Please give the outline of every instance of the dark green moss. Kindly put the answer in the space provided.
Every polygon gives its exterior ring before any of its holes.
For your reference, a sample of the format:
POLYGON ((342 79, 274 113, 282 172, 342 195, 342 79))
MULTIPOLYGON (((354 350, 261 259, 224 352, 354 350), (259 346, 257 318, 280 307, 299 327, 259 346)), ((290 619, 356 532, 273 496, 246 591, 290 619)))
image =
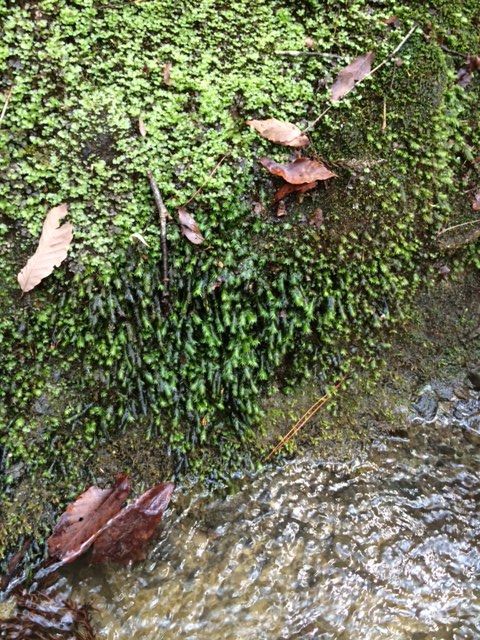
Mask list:
POLYGON ((0 130, 1 278, 1 448, 6 528, 0 547, 15 535, 38 529, 39 512, 52 512, 87 482, 103 473, 97 453, 143 478, 191 472, 220 474, 239 466, 259 463, 261 396, 278 385, 288 389, 309 377, 320 385, 382 353, 385 331, 405 312, 420 281, 429 278, 439 259, 479 265, 478 245, 449 257, 440 256, 435 234, 443 227, 471 217, 468 199, 459 197, 474 177, 480 137, 473 113, 479 94, 477 78, 466 91, 455 84, 455 69, 462 61, 447 54, 439 44, 468 53, 478 49, 478 2, 284 1, 219 3, 206 0, 179 4, 157 0, 126 2, 46 0, 19 3, 0 1, 0 15, 5 33, 0 50, 3 92, 13 84, 12 98, 0 130), (297 203, 288 201, 289 216, 279 221, 271 204, 274 185, 255 161, 262 154, 285 160, 289 153, 260 139, 243 124, 250 117, 278 116, 305 126, 328 104, 327 88, 339 67, 330 57, 281 57, 276 50, 303 49, 306 35, 314 38, 320 50, 340 55, 340 65, 364 50, 375 49, 379 62, 395 48, 415 19, 421 27, 400 53, 403 65, 392 60, 325 116, 312 135, 312 151, 331 162, 339 177, 297 203), (69 201, 76 236, 68 261, 32 293, 20 298, 14 277, 34 247, 46 210, 62 201, 69 201), (190 206, 208 241, 199 248, 188 244, 172 222, 169 227, 171 309, 162 309, 159 226, 145 174, 152 168, 170 211, 187 200, 225 153, 226 160, 190 206), (127 451, 139 434, 158 461, 158 474, 135 469, 140 459, 127 451), (326 222, 320 231, 308 224, 309 216, 321 206, 326 222), (149 133, 145 140, 138 135, 138 116, 142 117, 149 133), (162 68, 171 61, 171 85, 165 85, 162 68), (401 18, 399 30, 384 24, 392 14, 401 18), (149 247, 131 241, 133 232, 141 232, 149 247), (266 208, 262 214, 253 205, 261 200, 266 208))

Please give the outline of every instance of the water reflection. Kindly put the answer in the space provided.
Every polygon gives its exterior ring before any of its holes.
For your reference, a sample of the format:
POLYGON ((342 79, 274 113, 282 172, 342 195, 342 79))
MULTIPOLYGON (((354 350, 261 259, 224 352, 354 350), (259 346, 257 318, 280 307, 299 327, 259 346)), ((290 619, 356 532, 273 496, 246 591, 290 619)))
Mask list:
POLYGON ((460 424, 441 424, 419 424, 415 435, 379 442, 362 458, 347 464, 335 465, 308 459, 300 460, 263 475, 239 479, 233 496, 177 495, 176 512, 170 513, 158 544, 147 563, 131 568, 71 568, 69 579, 77 596, 91 601, 98 610, 94 620, 102 630, 99 637, 111 640, 292 640, 296 639, 369 640, 456 640, 480 638, 480 513, 479 445, 460 424))

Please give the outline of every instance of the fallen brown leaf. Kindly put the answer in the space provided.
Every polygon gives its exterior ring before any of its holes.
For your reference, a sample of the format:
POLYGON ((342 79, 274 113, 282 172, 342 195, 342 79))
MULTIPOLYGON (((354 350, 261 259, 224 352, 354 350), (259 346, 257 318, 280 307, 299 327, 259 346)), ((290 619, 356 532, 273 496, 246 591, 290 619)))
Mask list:
POLYGON ((341 99, 352 90, 357 83, 369 75, 374 57, 374 53, 371 51, 358 57, 346 67, 340 71, 331 89, 331 98, 334 102, 341 99))
POLYGON ((133 560, 140 560, 145 558, 145 544, 151 539, 169 503, 174 487, 173 483, 161 483, 148 490, 114 517, 105 527, 94 542, 91 560, 94 564, 109 561, 124 563, 133 560))
POLYGON ((138 124, 140 134, 142 137, 146 137, 147 135, 147 130, 144 121, 142 117, 139 117, 138 124))
POLYGON ((319 180, 323 181, 337 176, 330 171, 322 162, 305 158, 298 158, 292 162, 285 164, 278 163, 267 158, 262 158, 258 161, 271 173, 281 177, 287 182, 291 184, 304 184, 319 180))
POLYGON ((295 125, 289 122, 281 121, 275 118, 270 118, 265 120, 249 120, 245 123, 253 128, 263 137, 272 142, 286 146, 299 148, 308 146, 310 141, 307 135, 303 134, 301 130, 295 125))
POLYGON ((171 86, 172 82, 171 81, 171 77, 172 63, 169 61, 165 63, 163 70, 163 79, 164 83, 168 86, 171 86))
POLYGON ((283 185, 279 188, 275 194, 274 199, 275 202, 279 202, 292 193, 304 193, 317 187, 318 181, 314 181, 302 184, 291 184, 287 183, 283 185))
POLYGON ((472 209, 475 211, 480 211, 480 191, 478 191, 474 196, 474 198, 472 202, 472 209))
POLYGON ((321 208, 317 208, 313 213, 309 220, 309 225, 319 228, 323 225, 324 221, 324 217, 323 212, 321 208))
POLYGON ((130 482, 126 475, 122 474, 117 477, 115 484, 110 489, 103 489, 93 486, 88 489, 69 505, 57 523, 52 534, 47 541, 49 556, 57 560, 61 560, 65 563, 71 562, 86 551, 93 543, 99 532, 106 523, 119 512, 130 491, 130 482))
POLYGON ((188 213, 184 207, 180 207, 178 210, 178 214, 181 230, 183 234, 188 240, 194 244, 198 245, 204 242, 204 238, 197 223, 193 217, 188 213))
POLYGON ((44 278, 51 274, 54 268, 59 266, 65 259, 73 237, 73 227, 71 223, 66 223, 60 226, 60 221, 68 214, 68 204, 63 204, 51 209, 46 216, 37 248, 33 256, 29 258, 26 265, 20 272, 17 277, 18 281, 23 292, 28 292, 38 285, 44 278))

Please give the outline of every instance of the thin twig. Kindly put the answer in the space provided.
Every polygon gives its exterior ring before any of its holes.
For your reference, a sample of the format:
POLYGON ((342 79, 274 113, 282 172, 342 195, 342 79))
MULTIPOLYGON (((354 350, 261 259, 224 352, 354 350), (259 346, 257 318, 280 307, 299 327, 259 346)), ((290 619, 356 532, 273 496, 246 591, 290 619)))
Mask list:
POLYGON ((269 460, 285 446, 300 430, 309 420, 315 416, 318 412, 331 398, 345 380, 347 376, 345 374, 335 385, 332 393, 323 396, 312 405, 292 427, 289 431, 271 451, 265 459, 265 462, 269 460))
POLYGON ((4 103, 1 114, 0 115, 0 124, 1 124, 4 118, 11 98, 13 91, 13 85, 8 91, 6 95, 4 103))
POLYGON ((162 255, 163 267, 163 281, 164 287, 163 296, 168 297, 168 283, 169 279, 168 274, 168 264, 167 241, 167 220, 168 212, 165 206, 157 184, 150 169, 147 173, 151 188, 159 214, 160 223, 162 255))
POLYGON ((464 54, 460 52, 453 50, 444 45, 440 44, 440 48, 451 55, 465 59, 467 56, 467 54, 464 54))
POLYGON ((437 236, 443 235, 445 233, 459 228, 473 224, 480 223, 480 218, 473 220, 469 221, 452 226, 442 230, 437 233, 437 236))
POLYGON ((275 55, 296 57, 303 56, 314 56, 323 57, 329 59, 339 59, 342 57, 338 54, 326 53, 322 52, 312 51, 303 51, 285 50, 283 51, 274 51, 275 55))
POLYGON ((229 152, 223 156, 215 166, 201 186, 196 190, 193 194, 184 204, 179 206, 185 207, 197 196, 208 183, 221 165, 224 161, 230 154, 229 152))
MULTIPOLYGON (((380 63, 365 76, 355 84, 355 88, 360 84, 367 78, 371 76, 375 73, 386 64, 389 60, 393 58, 396 54, 406 43, 417 29, 419 24, 414 24, 414 25, 394 50, 380 63)), ((303 132, 304 133, 312 130, 318 123, 323 116, 331 109, 333 105, 331 104, 311 123, 308 126, 303 132)))
POLYGON ((383 133, 386 130, 387 126, 387 112, 386 99, 384 96, 383 105, 383 111, 382 127, 381 129, 383 133))

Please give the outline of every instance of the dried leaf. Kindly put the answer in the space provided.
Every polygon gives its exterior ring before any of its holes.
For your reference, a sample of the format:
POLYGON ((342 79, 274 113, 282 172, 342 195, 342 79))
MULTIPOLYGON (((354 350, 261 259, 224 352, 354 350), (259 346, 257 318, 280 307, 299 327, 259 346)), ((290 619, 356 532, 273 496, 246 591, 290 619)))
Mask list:
POLYGON ((397 29, 400 25, 400 20, 397 16, 393 15, 384 20, 384 22, 387 26, 391 26, 397 29))
POLYGON ((375 54, 371 51, 358 57, 346 67, 340 71, 332 87, 331 94, 331 98, 334 102, 341 99, 353 89, 356 84, 367 76, 368 76, 371 70, 371 65, 375 54))
POLYGON ((285 202, 282 200, 281 200, 278 205, 277 211, 276 215, 278 216, 276 217, 283 217, 287 215, 287 212, 285 202))
POLYGON ((474 198, 472 202, 472 209, 475 211, 480 211, 480 191, 478 191, 474 196, 474 198))
POLYGON ((165 63, 163 70, 163 79, 164 83, 168 86, 171 86, 172 83, 171 78, 172 63, 169 61, 165 63))
POLYGON ((178 213, 179 221, 182 233, 188 240, 194 244, 198 245, 204 242, 204 238, 201 233, 198 225, 194 218, 188 213, 184 207, 178 208, 178 213))
POLYGON ((289 122, 281 121, 275 118, 271 118, 264 120, 249 120, 245 123, 253 128, 263 137, 272 142, 286 146, 299 148, 307 146, 310 142, 308 137, 295 125, 289 122))
POLYGON ((71 223, 66 223, 59 227, 60 221, 68 214, 68 204, 63 204, 50 210, 46 216, 38 245, 36 250, 32 257, 30 257, 26 265, 20 272, 17 277, 18 281, 23 292, 28 292, 38 285, 44 278, 51 274, 54 268, 59 266, 65 259, 73 237, 73 227, 71 223))
POLYGON ((319 228, 323 225, 324 221, 324 217, 323 212, 321 208, 317 208, 313 213, 309 220, 309 225, 319 228))
POLYGON ((118 476, 113 487, 104 490, 93 485, 71 504, 60 518, 47 542, 50 557, 68 563, 74 560, 91 546, 102 527, 114 516, 119 512, 130 491, 130 483, 128 477, 122 474, 118 476))
POLYGON ((461 68, 458 72, 457 77, 457 83, 461 86, 465 88, 471 81, 473 77, 474 72, 480 69, 480 56, 468 55, 466 62, 466 66, 461 68))
POLYGON ((325 180, 337 176, 327 168, 322 162, 305 158, 298 158, 293 162, 286 164, 281 164, 267 158, 262 158, 258 161, 271 173, 281 177, 287 182, 291 184, 300 184, 309 183, 319 180, 325 180))
POLYGON ((139 129, 139 131, 142 137, 146 137, 147 135, 147 130, 144 121, 142 117, 139 117, 138 123, 139 129))
POLYGON ((279 202, 292 193, 304 193, 317 187, 318 182, 316 180, 314 181, 302 184, 291 184, 287 183, 283 185, 279 188, 275 194, 274 199, 275 202, 279 202))
POLYGON ((159 523, 169 503, 174 487, 173 483, 162 483, 150 489, 116 515, 104 528, 94 543, 91 561, 97 563, 112 561, 124 563, 133 560, 139 560, 144 559, 144 551, 146 543, 152 538, 159 523))
POLYGON ((143 236, 143 235, 137 232, 130 234, 130 239, 135 239, 140 242, 144 245, 148 247, 149 245, 148 243, 143 236))
POLYGON ((316 45, 316 43, 314 39, 312 37, 308 36, 306 38, 305 36, 304 42, 305 46, 309 49, 314 49, 316 45))

